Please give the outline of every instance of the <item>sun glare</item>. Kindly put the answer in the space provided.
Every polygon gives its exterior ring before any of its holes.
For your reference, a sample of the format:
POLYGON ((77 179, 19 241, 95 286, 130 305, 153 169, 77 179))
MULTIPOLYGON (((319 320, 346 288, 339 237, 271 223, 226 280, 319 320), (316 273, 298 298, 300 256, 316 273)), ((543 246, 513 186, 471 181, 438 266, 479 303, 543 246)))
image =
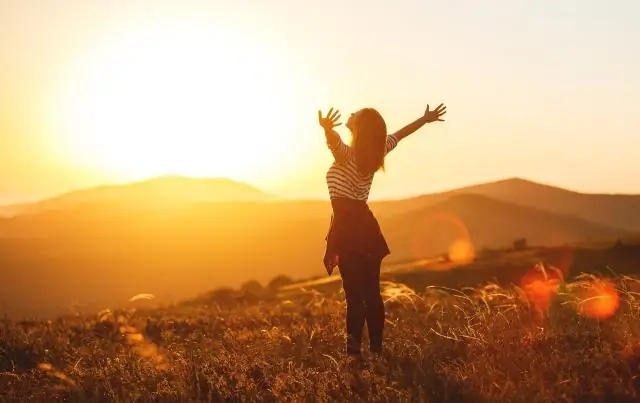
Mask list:
POLYGON ((131 179, 166 174, 177 174, 193 176, 224 176, 240 180, 255 180, 277 171, 286 158, 284 144, 299 140, 289 117, 296 113, 295 85, 282 51, 259 35, 237 32, 233 29, 204 25, 159 24, 115 37, 95 46, 76 61, 55 92, 53 114, 65 154, 99 169, 131 179))

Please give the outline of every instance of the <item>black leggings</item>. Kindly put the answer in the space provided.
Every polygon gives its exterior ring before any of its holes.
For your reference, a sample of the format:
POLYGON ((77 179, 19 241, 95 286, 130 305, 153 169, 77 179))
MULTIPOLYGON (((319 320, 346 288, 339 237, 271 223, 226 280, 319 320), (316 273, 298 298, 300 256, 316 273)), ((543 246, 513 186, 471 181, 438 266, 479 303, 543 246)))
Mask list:
POLYGON ((380 291, 380 272, 381 260, 368 258, 360 254, 351 253, 340 255, 339 268, 346 297, 347 306, 346 323, 347 336, 346 349, 347 354, 352 355, 360 354, 363 329, 366 320, 371 352, 382 353, 382 342, 385 317, 384 305, 380 291))

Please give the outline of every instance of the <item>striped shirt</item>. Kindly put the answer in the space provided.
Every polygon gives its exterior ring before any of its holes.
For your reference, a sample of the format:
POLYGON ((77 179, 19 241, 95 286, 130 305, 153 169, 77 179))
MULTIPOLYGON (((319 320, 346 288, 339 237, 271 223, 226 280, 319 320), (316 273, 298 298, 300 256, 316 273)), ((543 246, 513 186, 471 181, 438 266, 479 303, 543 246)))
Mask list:
MULTIPOLYGON (((330 199, 333 200, 337 198, 347 198, 356 200, 367 201, 368 199, 374 175, 363 176, 358 170, 355 160, 355 152, 339 138, 336 133, 335 138, 332 138, 327 142, 335 160, 327 172, 326 177, 330 199)), ((393 135, 388 135, 386 142, 386 154, 397 146, 399 140, 393 135)))

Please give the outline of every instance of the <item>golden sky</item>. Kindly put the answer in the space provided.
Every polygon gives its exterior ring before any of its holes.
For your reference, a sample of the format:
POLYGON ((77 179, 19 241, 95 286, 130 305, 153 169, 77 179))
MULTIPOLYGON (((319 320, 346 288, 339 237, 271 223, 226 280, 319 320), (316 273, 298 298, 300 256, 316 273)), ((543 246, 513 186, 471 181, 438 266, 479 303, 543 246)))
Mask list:
POLYGON ((339 107, 345 116, 359 108, 372 105, 383 113, 391 132, 421 115, 426 105, 448 104, 447 123, 430 125, 402 142, 387 161, 387 172, 377 176, 371 198, 402 197, 517 175, 582 191, 640 193, 637 152, 640 117, 635 111, 640 95, 640 47, 632 45, 640 40, 640 4, 621 0, 613 7, 597 1, 477 1, 429 2, 416 0, 307 3, 291 0, 108 2, 15 0, 0 3, 0 202, 44 197, 77 188, 168 174, 214 177, 227 176, 288 197, 327 197, 323 177, 332 159, 316 121, 317 108, 339 107))

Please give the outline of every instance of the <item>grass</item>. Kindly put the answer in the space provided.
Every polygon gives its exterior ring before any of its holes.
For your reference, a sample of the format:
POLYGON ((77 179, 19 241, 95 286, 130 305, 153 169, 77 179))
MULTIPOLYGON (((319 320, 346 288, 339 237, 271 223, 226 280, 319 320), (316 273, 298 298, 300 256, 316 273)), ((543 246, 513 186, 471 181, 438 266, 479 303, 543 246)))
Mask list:
POLYGON ((429 287, 416 290, 394 282, 383 282, 387 321, 385 332, 386 351, 382 359, 366 356, 362 363, 343 358, 345 301, 341 292, 323 293, 311 290, 281 296, 272 294, 209 297, 167 308, 107 310, 90 316, 61 317, 50 321, 0 321, 0 401, 109 401, 113 402, 188 401, 346 401, 379 402, 636 402, 640 364, 640 280, 622 275, 609 280, 586 274, 566 283, 541 267, 535 280, 525 286, 504 288, 491 284, 478 288, 451 289, 443 287, 429 287))

